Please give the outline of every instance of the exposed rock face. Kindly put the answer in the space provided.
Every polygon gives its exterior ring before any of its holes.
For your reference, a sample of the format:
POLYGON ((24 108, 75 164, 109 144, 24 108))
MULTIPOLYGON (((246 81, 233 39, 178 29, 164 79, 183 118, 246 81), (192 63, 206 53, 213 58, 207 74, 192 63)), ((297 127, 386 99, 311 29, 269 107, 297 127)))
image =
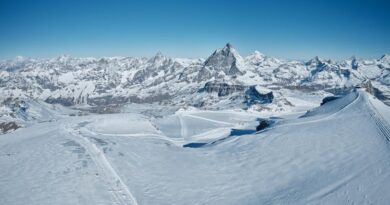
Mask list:
POLYGON ((1 122, 0 125, 0 134, 6 133, 10 131, 15 130, 21 127, 14 122, 1 122))
POLYGON ((388 92, 384 92, 374 86, 371 81, 368 80, 368 81, 362 84, 362 87, 366 88, 367 91, 376 97, 380 100, 384 102, 386 104, 390 106, 390 93, 388 92))
POLYGON ((90 105, 97 106, 114 105, 123 104, 128 102, 129 101, 128 98, 121 96, 115 96, 110 95, 102 97, 89 98, 88 100, 88 104, 90 105))
POLYGON ((216 50, 204 63, 204 67, 209 67, 213 70, 219 71, 223 71, 226 75, 235 75, 244 73, 239 68, 242 64, 243 63, 243 59, 238 53, 232 46, 232 45, 228 43, 224 48, 220 50, 216 50))
POLYGON ((351 62, 351 65, 352 69, 357 70, 359 66, 359 65, 357 60, 354 56, 351 62))
POLYGON ((322 101, 320 105, 322 106, 323 105, 329 102, 340 98, 340 96, 327 96, 329 97, 325 97, 322 101))
POLYGON ((273 92, 268 90, 260 91, 257 88, 256 90, 256 86, 250 86, 248 90, 245 93, 246 103, 249 105, 255 104, 259 104, 272 103, 272 102, 274 98, 273 92))
POLYGON ((256 128, 256 131, 260 131, 270 126, 270 123, 266 120, 261 120, 259 124, 256 128))
POLYGON ((52 97, 48 97, 45 101, 46 103, 55 104, 60 104, 64 106, 71 106, 75 105, 75 99, 72 97, 60 97, 54 98, 52 97))
POLYGON ((243 91, 246 89, 246 86, 238 85, 230 85, 226 83, 211 82, 207 82, 203 88, 198 91, 201 92, 214 93, 218 93, 219 98, 220 97, 222 96, 226 96, 236 92, 243 91))

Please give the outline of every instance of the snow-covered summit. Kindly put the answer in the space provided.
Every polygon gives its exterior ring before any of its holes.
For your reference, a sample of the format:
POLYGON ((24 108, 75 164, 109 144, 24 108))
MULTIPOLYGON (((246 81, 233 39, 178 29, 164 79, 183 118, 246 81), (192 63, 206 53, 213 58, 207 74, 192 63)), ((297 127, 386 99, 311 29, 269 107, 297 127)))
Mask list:
POLYGON ((245 56, 245 61, 248 67, 254 67, 258 66, 265 67, 275 67, 281 64, 281 61, 278 59, 271 57, 267 56, 264 54, 258 51, 254 51, 254 52, 246 57, 245 56))

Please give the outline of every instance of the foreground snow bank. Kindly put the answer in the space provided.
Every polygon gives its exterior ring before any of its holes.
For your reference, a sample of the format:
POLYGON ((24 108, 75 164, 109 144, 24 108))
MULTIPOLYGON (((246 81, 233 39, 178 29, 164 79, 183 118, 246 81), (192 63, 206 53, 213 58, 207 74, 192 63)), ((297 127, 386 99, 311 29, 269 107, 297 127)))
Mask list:
POLYGON ((153 118, 138 114, 129 113, 116 115, 95 115, 70 117, 51 122, 44 122, 1 136, 0 145, 0 204, 204 204, 388 204, 390 185, 390 148, 387 140, 390 109, 363 91, 358 91, 343 98, 332 101, 317 109, 309 116, 303 118, 287 119, 278 118, 272 127, 260 132, 242 132, 234 137, 224 138, 226 129, 246 128, 257 124, 257 116, 247 112, 218 111, 210 112, 196 111, 182 112, 163 118, 153 118), (222 139, 208 146, 197 146, 203 143, 222 139), (182 147, 190 142, 193 147, 182 147))

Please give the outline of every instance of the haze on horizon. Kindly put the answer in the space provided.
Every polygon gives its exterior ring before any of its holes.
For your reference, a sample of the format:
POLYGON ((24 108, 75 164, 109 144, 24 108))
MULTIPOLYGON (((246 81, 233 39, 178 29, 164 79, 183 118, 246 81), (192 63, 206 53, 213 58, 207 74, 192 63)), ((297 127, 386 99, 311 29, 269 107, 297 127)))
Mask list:
POLYGON ((210 1, 203 0, 167 1, 125 1, 119 0, 109 1, 95 0, 68 1, 60 0, 56 1, 42 0, 33 1, 23 0, 0 0, 0 26, 1 30, 0 41, 0 59, 9 59, 19 55, 29 57, 45 58, 64 54, 83 57, 90 56, 98 57, 105 56, 151 56, 160 51, 166 55, 177 57, 207 57, 217 48, 223 47, 227 42, 231 42, 243 56, 257 50, 270 56, 288 59, 308 59, 314 56, 339 60, 354 55, 359 58, 377 58, 386 53, 390 53, 390 2, 381 0, 365 1, 359 0, 327 1, 323 0, 313 1, 289 1, 285 0, 273 1, 224 1, 220 0, 210 1))

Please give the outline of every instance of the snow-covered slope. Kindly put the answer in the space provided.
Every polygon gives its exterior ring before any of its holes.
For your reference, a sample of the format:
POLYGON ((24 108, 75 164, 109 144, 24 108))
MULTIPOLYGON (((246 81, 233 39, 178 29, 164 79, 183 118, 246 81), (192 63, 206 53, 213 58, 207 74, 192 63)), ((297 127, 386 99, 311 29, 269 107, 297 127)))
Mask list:
POLYGON ((140 107, 128 113, 79 116, 64 116, 56 121, 47 121, 31 125, 1 136, 0 145, 0 204, 388 204, 390 184, 390 149, 389 145, 390 129, 390 108, 374 97, 362 90, 353 91, 342 98, 329 102, 300 118, 280 116, 274 116, 272 126, 256 133, 255 127, 258 123, 258 118, 267 116, 254 112, 239 110, 208 111, 198 110, 181 110, 173 114, 158 118, 145 114, 140 107))

